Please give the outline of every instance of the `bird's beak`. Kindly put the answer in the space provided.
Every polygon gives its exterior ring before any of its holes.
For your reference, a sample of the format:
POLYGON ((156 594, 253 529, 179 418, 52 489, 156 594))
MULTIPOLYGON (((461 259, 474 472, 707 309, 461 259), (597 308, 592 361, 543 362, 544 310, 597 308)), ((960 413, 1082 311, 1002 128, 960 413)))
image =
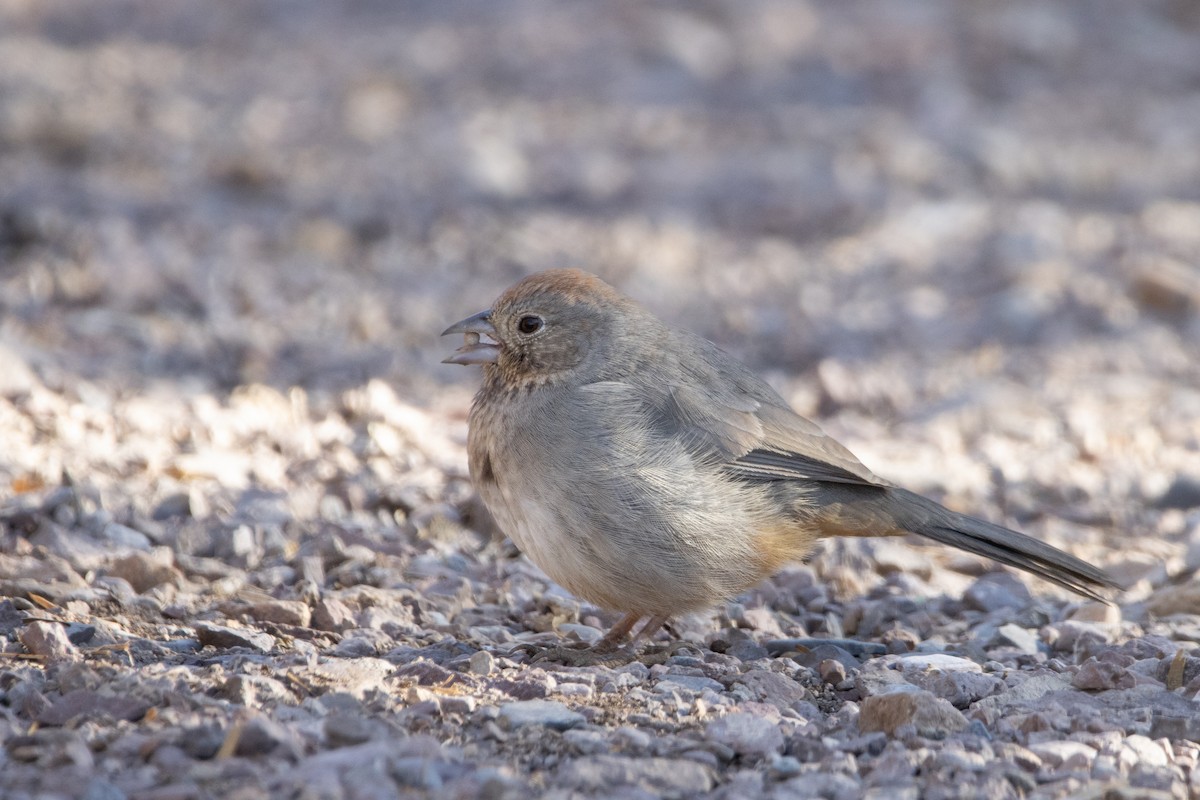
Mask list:
POLYGON ((460 333, 465 335, 465 343, 450 356, 444 359, 442 363, 466 365, 473 365, 498 362, 501 346, 496 341, 496 331, 490 320, 492 311, 489 309, 457 322, 443 331, 442 336, 460 333), (485 341, 480 338, 485 334, 493 341, 485 341))

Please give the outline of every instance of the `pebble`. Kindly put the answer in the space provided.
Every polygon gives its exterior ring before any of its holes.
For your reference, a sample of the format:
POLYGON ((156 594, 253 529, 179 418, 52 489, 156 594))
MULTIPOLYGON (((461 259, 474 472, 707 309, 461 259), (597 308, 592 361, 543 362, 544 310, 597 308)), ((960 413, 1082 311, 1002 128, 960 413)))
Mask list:
POLYGON ((996 676, 965 671, 937 672, 924 675, 910 676, 910 680, 916 685, 948 701, 955 707, 961 710, 969 707, 984 698, 1001 693, 1005 687, 1004 682, 996 676))
POLYGON ((1109 689, 1132 688, 1136 682, 1134 675, 1127 667, 1092 657, 1088 659, 1081 665, 1072 680, 1072 685, 1076 688, 1086 690, 1104 690, 1109 689))
POLYGON ((141 719, 151 707, 150 703, 134 696, 122 694, 111 694, 89 689, 75 689, 63 695, 38 714, 37 720, 41 725, 58 726, 76 724, 83 719, 110 719, 132 721, 141 719))
POLYGON ((469 671, 473 674, 483 676, 489 676, 496 670, 495 658, 490 652, 481 650, 471 655, 469 661, 469 671))
POLYGON ((836 685, 840 684, 847 679, 846 667, 841 662, 834 659, 824 659, 818 665, 818 673, 824 683, 836 685))
POLYGON ((585 723, 585 719, 583 715, 570 709, 562 703, 545 700, 525 700, 501 705, 499 709, 500 718, 512 728, 518 728, 526 726, 541 726, 562 731, 577 727, 585 723))
POLYGON ((64 626, 54 622, 34 621, 20 629, 19 640, 31 653, 55 661, 76 660, 80 658, 80 654, 70 639, 64 626))
POLYGON ((1154 767, 1165 767, 1170 764, 1172 751, 1169 741, 1164 739, 1155 740, 1143 735, 1136 734, 1125 737, 1122 747, 1133 753, 1137 763, 1154 767))
POLYGON ((316 629, 334 632, 343 632, 357 625, 354 614, 345 603, 334 597, 324 597, 317 602, 312 611, 311 623, 316 629))
POLYGON ((1031 655, 1036 654, 1039 650, 1039 639, 1035 632, 1011 623, 998 626, 995 642, 1000 645, 1015 647, 1021 652, 1031 655))
POLYGON ((174 557, 172 551, 165 547, 159 547, 149 551, 135 551, 115 559, 108 565, 109 575, 126 580, 140 594, 163 584, 179 585, 184 577, 174 565, 174 557))
POLYGON ((659 679, 655 686, 656 691, 667 692, 683 690, 698 693, 706 689, 718 692, 724 691, 724 686, 718 681, 702 676, 668 673, 659 679))
POLYGON ((735 752, 744 756, 764 756, 781 751, 784 743, 784 737, 777 721, 748 713, 734 712, 710 721, 705 728, 705 734, 708 739, 731 748, 735 752))
POLYGON ((1200 507, 1200 476, 1186 475, 1178 475, 1163 494, 1155 502, 1156 507, 1164 509, 1190 509, 1200 507))
POLYGON ((963 601, 967 607, 977 611, 990 612, 1004 608, 1023 609, 1032 602, 1032 597, 1027 586, 1018 578, 1007 572, 996 572, 986 574, 974 582, 963 594, 963 601))
MULTIPOLYGON (((736 683, 747 688, 755 700, 773 705, 781 710, 790 707, 807 696, 807 692, 803 685, 786 675, 763 669, 751 669, 742 674, 736 679, 736 683)), ((720 692, 721 688, 712 690, 720 692)))
POLYGON ((202 622, 195 623, 196 638, 202 646, 211 646, 219 649, 240 648, 246 648, 260 652, 269 652, 275 645, 275 638, 267 633, 202 622))
POLYGON ((938 739, 966 728, 969 722, 953 705, 927 691, 912 686, 897 685, 879 694, 866 698, 861 704, 858 723, 863 732, 881 731, 891 736, 903 725, 913 725, 920 735, 938 739))
POLYGON ((235 751, 237 755, 248 757, 267 756, 281 757, 296 761, 304 751, 303 744, 298 735, 293 729, 284 726, 264 715, 255 715, 242 724, 237 736, 235 751))
POLYGON ((312 611, 308 605, 300 601, 272 600, 255 603, 248 607, 247 612, 252 618, 261 622, 269 622, 300 627, 308 627, 312 618, 312 611))
POLYGON ((153 543, 145 533, 117 523, 109 522, 102 527, 100 537, 116 549, 120 550, 129 549, 139 551, 148 551, 152 549, 153 543))
POLYGON ((915 654, 900 657, 895 663, 896 669, 903 673, 931 671, 950 672, 982 672, 981 665, 972 660, 947 654, 915 654))
POLYGON ((567 787, 583 793, 602 793, 607 796, 654 797, 688 797, 711 791, 715 784, 715 774, 712 767, 687 758, 633 758, 615 755, 590 755, 571 760, 558 771, 558 779, 567 787))
POLYGON ((1067 770, 1090 770, 1093 762, 1097 755, 1096 749, 1083 743, 1069 740, 1059 740, 1029 744, 1028 749, 1040 759, 1044 765, 1055 768, 1061 768, 1067 770))

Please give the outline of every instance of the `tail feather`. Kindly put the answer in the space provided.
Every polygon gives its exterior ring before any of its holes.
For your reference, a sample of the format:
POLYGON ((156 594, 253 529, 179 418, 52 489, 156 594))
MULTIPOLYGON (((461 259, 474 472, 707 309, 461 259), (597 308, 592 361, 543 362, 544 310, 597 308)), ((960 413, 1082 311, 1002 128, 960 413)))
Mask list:
POLYGON ((1097 590, 1120 588, 1115 580, 1101 569, 1029 536, 986 521, 951 511, 932 501, 907 491, 889 488, 892 501, 890 509, 898 528, 962 550, 977 554, 1031 573, 1086 597, 1103 602, 1111 602, 1097 590))

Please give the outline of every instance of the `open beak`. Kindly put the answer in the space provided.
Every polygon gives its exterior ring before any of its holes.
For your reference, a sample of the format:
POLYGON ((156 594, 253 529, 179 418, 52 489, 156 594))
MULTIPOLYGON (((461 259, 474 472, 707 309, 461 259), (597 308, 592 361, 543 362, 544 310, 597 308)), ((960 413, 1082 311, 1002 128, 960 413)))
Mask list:
POLYGON ((450 356, 444 359, 442 363, 466 365, 474 365, 497 362, 502 346, 496 342, 496 331, 490 320, 491 310, 489 309, 457 322, 443 331, 442 336, 459 333, 464 334, 465 343, 450 356), (492 341, 483 341, 480 336, 488 336, 492 341))

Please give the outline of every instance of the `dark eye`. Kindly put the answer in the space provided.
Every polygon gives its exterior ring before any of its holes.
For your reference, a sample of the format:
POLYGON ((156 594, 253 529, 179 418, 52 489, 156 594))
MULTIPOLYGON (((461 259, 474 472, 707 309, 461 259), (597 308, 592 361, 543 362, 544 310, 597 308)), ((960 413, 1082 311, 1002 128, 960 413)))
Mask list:
POLYGON ((519 331, 523 334, 532 334, 543 328, 544 322, 541 317, 534 315, 527 315, 520 319, 517 326, 519 331))

